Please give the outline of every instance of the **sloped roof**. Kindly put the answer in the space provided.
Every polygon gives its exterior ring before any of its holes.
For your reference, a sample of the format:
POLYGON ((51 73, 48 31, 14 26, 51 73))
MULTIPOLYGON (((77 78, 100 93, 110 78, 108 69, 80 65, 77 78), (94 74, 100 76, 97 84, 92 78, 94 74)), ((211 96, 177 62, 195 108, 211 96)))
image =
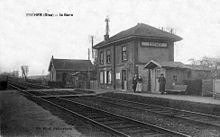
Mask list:
POLYGON ((152 69, 153 68, 158 67, 169 68, 173 68, 186 69, 195 70, 210 71, 213 69, 199 65, 192 65, 184 64, 181 62, 166 61, 162 62, 157 62, 153 60, 152 60, 150 61, 146 64, 144 68, 152 69))
POLYGON ((160 63, 162 67, 166 67, 175 68, 188 68, 181 62, 176 62, 171 61, 167 62, 160 62, 159 65, 160 63))
POLYGON ((122 31, 111 37, 106 41, 103 41, 95 45, 94 48, 99 48, 114 42, 121 40, 128 39, 134 37, 140 37, 149 38, 162 39, 174 41, 178 41, 182 40, 182 38, 174 34, 172 34, 168 32, 161 30, 146 24, 140 23, 137 24, 137 25, 131 28, 124 31, 122 31))
POLYGON ((157 67, 172 68, 189 69, 189 68, 182 63, 180 62, 167 61, 161 62, 157 62, 152 60, 150 61, 146 64, 144 68, 148 68, 151 69, 157 67))
POLYGON ((210 68, 205 66, 199 65, 194 65, 186 64, 185 66, 189 68, 189 69, 196 70, 204 70, 202 71, 206 70, 204 71, 210 71, 214 69, 215 68, 210 68))
POLYGON ((61 70, 76 71, 91 71, 93 70, 93 66, 90 60, 86 60, 70 59, 58 59, 52 58, 50 63, 49 68, 48 70, 50 71, 51 70, 51 66, 53 65, 56 71, 57 70, 61 70))

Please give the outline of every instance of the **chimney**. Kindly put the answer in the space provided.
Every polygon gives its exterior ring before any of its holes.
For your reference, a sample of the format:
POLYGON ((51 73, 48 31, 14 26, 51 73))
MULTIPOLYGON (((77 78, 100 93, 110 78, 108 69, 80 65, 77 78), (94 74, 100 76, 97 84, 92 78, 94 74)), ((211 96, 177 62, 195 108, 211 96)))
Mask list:
POLYGON ((106 42, 109 38, 109 18, 107 16, 105 20, 106 24, 106 34, 104 35, 104 39, 106 42))
POLYGON ((104 36, 104 40, 107 41, 109 39, 109 35, 107 34, 105 35, 104 36))
POLYGON ((171 34, 173 34, 173 28, 171 28, 170 31, 171 34))

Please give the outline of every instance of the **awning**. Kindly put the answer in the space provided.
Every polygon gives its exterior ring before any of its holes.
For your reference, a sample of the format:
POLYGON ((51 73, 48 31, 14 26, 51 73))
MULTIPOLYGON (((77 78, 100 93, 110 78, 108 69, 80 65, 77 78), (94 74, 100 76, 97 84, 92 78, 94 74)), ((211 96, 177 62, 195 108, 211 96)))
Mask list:
POLYGON ((144 68, 149 69, 153 69, 157 67, 162 67, 160 64, 152 60, 148 62, 144 67, 144 68))

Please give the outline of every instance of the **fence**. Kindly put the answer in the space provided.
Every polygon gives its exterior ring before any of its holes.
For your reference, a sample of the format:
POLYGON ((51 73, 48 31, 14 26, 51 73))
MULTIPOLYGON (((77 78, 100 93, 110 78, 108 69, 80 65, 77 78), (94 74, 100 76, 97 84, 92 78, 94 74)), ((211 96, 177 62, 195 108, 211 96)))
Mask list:
POLYGON ((211 97, 213 96, 215 98, 220 98, 220 79, 204 79, 202 80, 186 80, 185 79, 184 84, 188 85, 187 89, 186 91, 188 95, 192 95, 207 96, 211 97))
POLYGON ((220 98, 220 79, 217 79, 213 80, 214 85, 213 83, 214 94, 214 96, 213 94, 214 98, 220 98))
POLYGON ((64 86, 65 85, 61 82, 49 81, 48 84, 49 87, 54 88, 63 88, 64 86))
POLYGON ((213 79, 205 79, 203 80, 202 81, 202 96, 213 96, 213 79))
POLYGON ((187 89, 186 90, 186 94, 191 95, 200 95, 198 96, 202 95, 202 80, 184 80, 183 83, 184 81, 184 85, 188 85, 187 89))

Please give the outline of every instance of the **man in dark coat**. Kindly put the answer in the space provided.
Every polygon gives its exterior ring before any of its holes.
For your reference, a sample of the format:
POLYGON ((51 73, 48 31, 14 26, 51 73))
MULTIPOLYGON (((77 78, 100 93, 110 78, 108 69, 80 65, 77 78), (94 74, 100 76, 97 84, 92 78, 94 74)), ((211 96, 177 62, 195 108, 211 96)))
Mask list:
POLYGON ((136 92, 136 88, 138 80, 138 78, 136 74, 135 74, 132 80, 132 87, 134 92, 136 92))
POLYGON ((161 73, 161 75, 158 81, 159 83, 159 91, 162 93, 160 94, 164 94, 165 90, 166 80, 163 73, 162 75, 161 73))

